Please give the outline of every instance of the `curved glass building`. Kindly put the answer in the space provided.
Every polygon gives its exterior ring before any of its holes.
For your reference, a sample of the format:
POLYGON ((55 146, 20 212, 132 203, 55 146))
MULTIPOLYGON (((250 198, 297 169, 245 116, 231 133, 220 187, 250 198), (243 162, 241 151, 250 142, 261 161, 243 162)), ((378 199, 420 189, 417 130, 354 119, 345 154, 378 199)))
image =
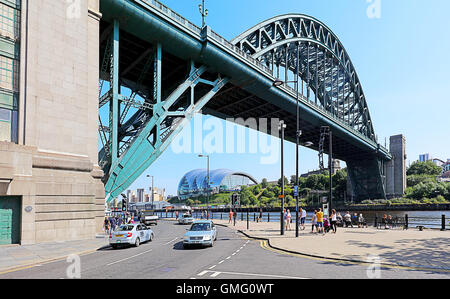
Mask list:
POLYGON ((257 184, 257 182, 251 175, 241 172, 237 172, 226 169, 210 170, 210 184, 208 190, 208 174, 206 169, 196 169, 198 170, 193 170, 184 175, 179 184, 178 189, 178 196, 182 200, 209 194, 213 194, 221 192, 234 191, 240 190, 241 186, 249 185, 251 182, 257 184))

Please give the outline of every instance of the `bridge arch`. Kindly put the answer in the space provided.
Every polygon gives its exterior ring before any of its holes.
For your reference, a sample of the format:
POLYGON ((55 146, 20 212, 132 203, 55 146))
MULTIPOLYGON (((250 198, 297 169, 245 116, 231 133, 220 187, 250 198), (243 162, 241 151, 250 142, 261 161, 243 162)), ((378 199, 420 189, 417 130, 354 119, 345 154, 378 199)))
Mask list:
POLYGON ((321 106, 335 116, 339 118, 351 127, 376 143, 376 138, 366 99, 356 71, 346 50, 335 34, 324 24, 315 18, 301 14, 287 14, 274 17, 258 24, 233 39, 232 43, 240 49, 272 70, 274 76, 289 81, 289 77, 298 75, 306 85, 306 98, 321 106), (280 75, 280 70, 284 70, 284 77, 280 75), (301 66, 297 71, 297 65, 301 66))

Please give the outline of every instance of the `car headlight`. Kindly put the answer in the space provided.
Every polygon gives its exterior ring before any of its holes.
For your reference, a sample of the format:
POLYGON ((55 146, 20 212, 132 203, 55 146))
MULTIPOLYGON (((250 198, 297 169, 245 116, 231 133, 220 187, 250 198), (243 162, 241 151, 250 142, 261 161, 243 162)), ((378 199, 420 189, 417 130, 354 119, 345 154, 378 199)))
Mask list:
POLYGON ((207 241, 211 240, 211 236, 204 236, 204 240, 207 241))
POLYGON ((187 241, 189 240, 189 236, 184 236, 184 240, 187 241))

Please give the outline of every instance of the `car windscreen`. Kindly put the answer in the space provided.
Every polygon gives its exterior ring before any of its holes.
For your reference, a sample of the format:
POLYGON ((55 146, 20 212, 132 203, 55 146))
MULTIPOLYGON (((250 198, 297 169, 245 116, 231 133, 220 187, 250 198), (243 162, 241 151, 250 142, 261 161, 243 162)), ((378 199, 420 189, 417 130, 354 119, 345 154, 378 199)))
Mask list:
POLYGON ((135 226, 129 225, 123 225, 125 226, 121 226, 118 230, 119 231, 132 231, 134 227, 135 226))
POLYGON ((209 231, 210 229, 210 224, 206 223, 196 223, 192 225, 190 231, 209 231))

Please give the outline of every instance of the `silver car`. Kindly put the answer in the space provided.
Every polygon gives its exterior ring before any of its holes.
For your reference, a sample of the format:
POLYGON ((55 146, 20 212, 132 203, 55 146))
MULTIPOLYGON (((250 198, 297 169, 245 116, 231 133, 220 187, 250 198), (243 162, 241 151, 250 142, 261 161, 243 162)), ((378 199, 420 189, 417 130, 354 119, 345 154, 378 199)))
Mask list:
POLYGON ((115 249, 119 246, 124 245, 133 245, 138 248, 140 244, 148 241, 152 241, 154 237, 154 232, 148 227, 143 224, 139 223, 137 224, 126 224, 122 225, 115 231, 110 234, 109 242, 111 246, 115 249))
POLYGON ((181 224, 192 224, 194 222, 194 218, 189 214, 185 214, 181 215, 178 219, 178 223, 181 224))
POLYGON ((201 221, 195 221, 192 225, 190 229, 188 230, 184 236, 183 245, 184 248, 187 248, 193 245, 208 246, 213 247, 215 242, 217 238, 217 230, 214 224, 211 220, 203 220, 201 221))

